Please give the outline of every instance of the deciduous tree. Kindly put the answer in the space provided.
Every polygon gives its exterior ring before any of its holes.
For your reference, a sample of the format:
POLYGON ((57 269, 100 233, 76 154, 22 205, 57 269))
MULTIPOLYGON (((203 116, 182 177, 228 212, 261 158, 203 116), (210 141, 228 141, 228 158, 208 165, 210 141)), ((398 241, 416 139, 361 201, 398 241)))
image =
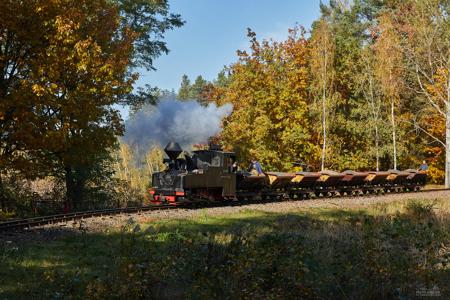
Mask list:
POLYGON ((414 113, 419 121, 416 125, 424 135, 428 139, 438 147, 442 147, 445 151, 445 186, 450 188, 450 64, 450 2, 440 0, 428 0, 420 1, 408 0, 399 5, 396 17, 398 27, 402 34, 402 46, 408 60, 410 73, 412 79, 408 86, 414 91, 422 104, 414 113))
POLYGON ((293 168, 294 161, 308 162, 315 161, 318 150, 312 141, 307 109, 308 105, 307 82, 308 78, 307 49, 307 42, 300 27, 290 31, 289 38, 284 42, 265 41, 259 42, 256 38, 256 34, 249 29, 248 35, 250 39, 250 52, 238 51, 239 61, 230 67, 230 74, 229 83, 226 87, 221 101, 233 104, 233 112, 224 122, 224 129, 222 135, 222 141, 229 148, 233 148, 245 162, 253 156, 262 162, 266 169, 279 170, 288 170, 293 168))
POLYGON ((334 40, 328 23, 326 19, 322 18, 315 23, 310 42, 310 64, 312 81, 311 82, 311 88, 312 94, 317 101, 321 103, 321 112, 320 112, 322 124, 322 143, 321 166, 322 172, 325 168, 327 146, 327 116, 331 98, 333 94, 334 62, 334 40))
POLYGON ((376 60, 376 74, 383 92, 384 98, 390 109, 390 115, 392 130, 392 142, 393 150, 392 154, 393 160, 393 168, 397 170, 397 155, 396 114, 396 107, 398 107, 403 84, 403 54, 400 45, 400 39, 391 18, 388 14, 381 14, 378 19, 378 23, 379 35, 373 47, 375 52, 376 60))

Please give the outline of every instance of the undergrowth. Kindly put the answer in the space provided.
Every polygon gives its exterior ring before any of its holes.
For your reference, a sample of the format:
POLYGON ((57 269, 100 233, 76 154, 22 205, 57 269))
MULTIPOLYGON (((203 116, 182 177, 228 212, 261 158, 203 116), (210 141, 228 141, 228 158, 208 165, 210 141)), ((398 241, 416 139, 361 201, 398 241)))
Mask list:
POLYGON ((414 298, 424 291, 430 291, 443 297, 448 295, 450 252, 450 222, 448 205, 442 201, 417 201, 380 205, 364 210, 336 210, 294 211, 288 214, 272 214, 254 211, 248 211, 232 216, 210 217, 206 214, 197 220, 162 221, 150 224, 137 224, 131 220, 117 232, 105 234, 79 234, 51 244, 46 248, 31 244, 20 250, 3 249, 0 278, 10 274, 23 276, 24 283, 20 289, 14 289, 12 280, 0 283, 6 287, 0 291, 8 299, 26 297, 31 294, 48 298, 81 299, 237 299, 296 299, 300 298, 321 299, 355 299, 414 298), (53 262, 53 267, 44 267, 43 261, 53 262), (29 281, 39 277, 39 282, 29 281))

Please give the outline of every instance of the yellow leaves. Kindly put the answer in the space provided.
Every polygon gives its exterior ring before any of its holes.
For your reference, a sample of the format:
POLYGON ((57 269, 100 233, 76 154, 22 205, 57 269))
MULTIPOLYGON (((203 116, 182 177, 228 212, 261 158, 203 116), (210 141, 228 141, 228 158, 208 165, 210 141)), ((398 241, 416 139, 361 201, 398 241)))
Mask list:
POLYGON ((436 101, 441 103, 447 99, 447 97, 450 92, 450 64, 447 68, 443 67, 438 68, 435 73, 433 77, 432 83, 427 83, 425 86, 427 91, 431 96, 435 98, 436 101))
POLYGON ((80 25, 75 22, 71 19, 63 16, 57 16, 55 19, 54 25, 56 29, 56 35, 58 38, 62 38, 67 42, 71 42, 73 41, 74 31, 79 29, 80 25))
POLYGON ((38 96, 43 96, 45 92, 45 88, 37 84, 33 84, 32 86, 32 90, 35 95, 38 96))
POLYGON ((379 80, 384 93, 387 98, 398 98, 403 84, 402 72, 403 60, 403 56, 402 51, 399 47, 400 43, 398 34, 389 14, 382 14, 379 18, 379 28, 380 34, 373 46, 376 59, 375 74, 379 80))
POLYGON ((309 145, 308 127, 307 110, 307 82, 308 78, 306 41, 302 35, 297 36, 293 34, 289 40, 284 42, 265 42, 259 43, 256 39, 252 39, 252 52, 245 55, 240 56, 239 61, 231 66, 232 75, 228 86, 223 88, 219 97, 220 101, 233 104, 234 111, 225 121, 222 136, 225 147, 230 148, 234 146, 242 161, 246 161, 250 156, 254 156, 265 164, 265 169, 284 169, 289 166, 289 162, 297 161, 299 157, 307 156, 313 147, 309 145), (303 128, 302 134, 285 134, 293 126, 303 128), (290 152, 286 151, 288 145, 292 148, 290 152), (299 139, 295 141, 290 141, 294 137, 299 139))

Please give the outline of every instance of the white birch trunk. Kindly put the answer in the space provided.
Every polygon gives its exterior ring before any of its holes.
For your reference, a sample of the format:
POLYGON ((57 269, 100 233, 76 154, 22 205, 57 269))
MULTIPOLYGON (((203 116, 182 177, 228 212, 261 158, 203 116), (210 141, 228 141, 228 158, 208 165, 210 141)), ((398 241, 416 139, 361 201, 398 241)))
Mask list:
POLYGON ((450 104, 448 101, 446 104, 446 129, 445 150, 445 155, 446 153, 445 160, 445 186, 446 188, 450 188, 450 104))
POLYGON ((394 165, 393 167, 395 171, 397 168, 397 155, 396 138, 396 134, 395 117, 394 104, 394 100, 391 100, 391 114, 392 130, 393 148, 393 160, 394 165))
POLYGON ((326 146, 326 94, 325 90, 326 88, 326 84, 324 84, 323 98, 322 105, 322 118, 323 134, 323 138, 322 157, 321 170, 324 171, 325 166, 326 146))
POLYGON ((379 138, 378 127, 376 123, 375 125, 375 139, 376 155, 376 171, 379 171, 379 138))
POLYGON ((374 121, 375 136, 376 164, 376 171, 379 171, 379 136, 378 127, 379 109, 375 102, 373 90, 373 84, 371 76, 369 79, 370 97, 370 105, 372 110, 372 114, 374 121))
POLYGON ((326 99, 327 77, 327 71, 328 55, 327 50, 328 44, 327 46, 327 42, 325 39, 324 52, 323 78, 322 109, 322 115, 323 137, 322 157, 321 170, 323 172, 325 168, 326 148, 326 99))

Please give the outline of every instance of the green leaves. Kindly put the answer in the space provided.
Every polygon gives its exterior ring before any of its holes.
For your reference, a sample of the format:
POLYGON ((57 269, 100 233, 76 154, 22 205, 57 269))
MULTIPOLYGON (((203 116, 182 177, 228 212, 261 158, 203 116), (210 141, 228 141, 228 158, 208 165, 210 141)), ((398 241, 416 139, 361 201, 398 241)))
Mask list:
POLYGON ((138 34, 133 44, 132 67, 142 67, 148 70, 154 70, 153 64, 153 60, 162 54, 166 54, 170 51, 163 39, 166 32, 175 28, 180 27, 185 23, 179 14, 174 14, 169 12, 169 4, 167 0, 161 0, 157 1, 151 0, 108 0, 117 5, 121 18, 120 22, 122 30, 129 29, 138 34))

